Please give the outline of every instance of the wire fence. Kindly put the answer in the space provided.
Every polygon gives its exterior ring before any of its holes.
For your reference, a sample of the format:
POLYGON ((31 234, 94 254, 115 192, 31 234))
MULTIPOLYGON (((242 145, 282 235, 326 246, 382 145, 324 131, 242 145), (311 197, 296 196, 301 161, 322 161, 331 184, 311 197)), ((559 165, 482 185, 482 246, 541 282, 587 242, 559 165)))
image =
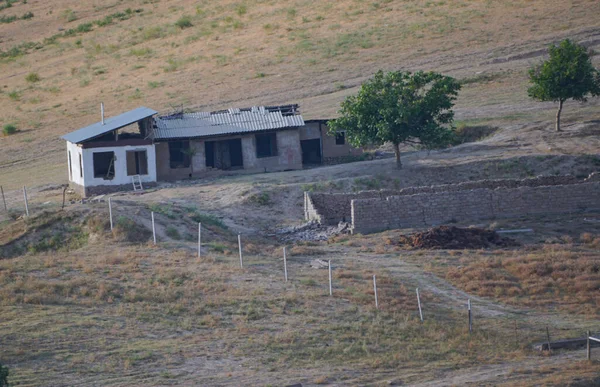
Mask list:
POLYGON ((4 221, 13 220, 23 217, 31 216, 45 209, 50 208, 65 207, 72 202, 67 200, 66 193, 68 187, 65 185, 54 185, 52 186, 46 186, 30 188, 24 186, 20 189, 7 190, 0 186, 0 222, 4 221))

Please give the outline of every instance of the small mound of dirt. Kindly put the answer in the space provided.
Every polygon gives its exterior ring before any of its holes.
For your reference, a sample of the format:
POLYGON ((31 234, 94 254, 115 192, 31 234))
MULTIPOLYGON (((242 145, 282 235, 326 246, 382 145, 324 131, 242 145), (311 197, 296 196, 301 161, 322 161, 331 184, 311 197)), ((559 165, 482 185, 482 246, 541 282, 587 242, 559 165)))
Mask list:
POLYGON ((420 232, 409 235, 404 235, 400 236, 399 241, 400 245, 410 246, 410 247, 426 249, 474 249, 494 247, 509 247, 519 245, 515 240, 501 236, 493 230, 474 228, 460 228, 452 226, 440 226, 428 230, 424 232, 420 232))

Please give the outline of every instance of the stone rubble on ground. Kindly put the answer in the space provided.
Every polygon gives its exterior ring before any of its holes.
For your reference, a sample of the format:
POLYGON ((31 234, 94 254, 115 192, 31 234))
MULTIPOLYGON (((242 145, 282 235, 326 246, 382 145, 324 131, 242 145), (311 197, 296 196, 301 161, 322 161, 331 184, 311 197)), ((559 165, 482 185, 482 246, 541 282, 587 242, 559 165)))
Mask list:
POLYGON ((281 240, 286 242, 303 241, 322 241, 327 240, 331 237, 340 234, 350 234, 350 224, 341 221, 337 226, 324 226, 315 221, 311 221, 301 225, 288 227, 279 230, 273 235, 278 237, 281 240))

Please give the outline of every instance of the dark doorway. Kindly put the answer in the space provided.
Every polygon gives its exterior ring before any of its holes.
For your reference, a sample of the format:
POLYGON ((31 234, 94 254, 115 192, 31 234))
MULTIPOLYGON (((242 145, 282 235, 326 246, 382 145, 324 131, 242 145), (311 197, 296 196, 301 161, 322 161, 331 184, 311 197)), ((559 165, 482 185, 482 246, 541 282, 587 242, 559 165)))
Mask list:
POLYGON ((214 146, 215 142, 213 141, 207 141, 206 140, 205 145, 206 166, 207 167, 215 167, 214 146))
POLYGON ((243 167, 243 161, 242 150, 241 139, 236 139, 232 140, 229 140, 229 147, 231 166, 232 168, 236 168, 243 167))
POLYGON ((306 165, 313 164, 321 164, 322 161, 321 156, 321 146, 320 139, 313 139, 309 140, 305 140, 301 141, 302 155, 302 163, 306 165))
POLYGON ((206 167, 210 167, 224 170, 237 169, 243 168, 243 159, 241 139, 231 139, 233 140, 213 141, 205 141, 206 167))

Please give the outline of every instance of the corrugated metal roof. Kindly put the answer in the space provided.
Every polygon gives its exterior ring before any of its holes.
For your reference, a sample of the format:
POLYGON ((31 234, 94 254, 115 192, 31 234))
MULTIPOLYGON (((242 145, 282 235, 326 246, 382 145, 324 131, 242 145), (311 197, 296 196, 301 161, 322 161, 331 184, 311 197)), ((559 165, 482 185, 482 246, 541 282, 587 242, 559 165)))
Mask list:
POLYGON ((104 125, 100 122, 67 134, 61 137, 61 138, 73 143, 80 143, 95 138, 112 131, 129 125, 157 114, 157 112, 151 109, 144 107, 141 107, 114 117, 105 119, 105 123, 104 125))
POLYGON ((229 111, 188 113, 157 118, 153 136, 155 140, 183 138, 194 138, 254 132, 261 131, 304 126, 304 121, 301 115, 282 111, 276 107, 255 107, 248 109, 229 109, 229 111))

